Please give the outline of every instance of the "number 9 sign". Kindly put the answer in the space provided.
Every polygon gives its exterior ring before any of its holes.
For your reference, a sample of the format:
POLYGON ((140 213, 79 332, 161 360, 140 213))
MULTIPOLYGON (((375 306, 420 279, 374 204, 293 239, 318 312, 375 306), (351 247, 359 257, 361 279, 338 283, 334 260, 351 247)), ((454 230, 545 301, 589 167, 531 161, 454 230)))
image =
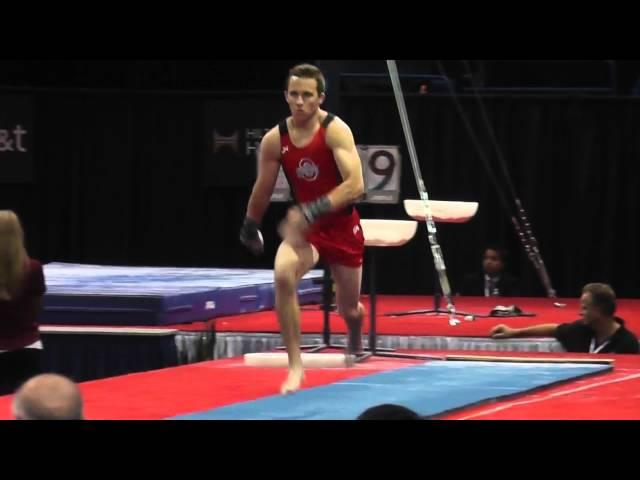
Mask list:
POLYGON ((362 163, 366 194, 364 202, 369 203, 397 203, 399 200, 400 186, 401 160, 398 146, 366 145, 357 145, 358 151, 362 163))

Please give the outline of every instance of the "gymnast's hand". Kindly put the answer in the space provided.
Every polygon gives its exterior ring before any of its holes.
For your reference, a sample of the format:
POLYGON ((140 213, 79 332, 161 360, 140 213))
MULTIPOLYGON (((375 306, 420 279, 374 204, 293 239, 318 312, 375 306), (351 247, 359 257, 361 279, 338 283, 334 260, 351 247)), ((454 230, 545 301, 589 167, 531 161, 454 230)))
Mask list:
POLYGON ((492 329, 490 333, 492 338, 503 339, 510 338, 514 336, 517 330, 511 328, 503 324, 501 324, 496 326, 492 329))
POLYGON ((246 217, 241 228, 239 237, 242 244, 246 246, 253 254, 257 256, 262 254, 264 250, 264 243, 262 235, 259 229, 259 224, 253 219, 246 217))

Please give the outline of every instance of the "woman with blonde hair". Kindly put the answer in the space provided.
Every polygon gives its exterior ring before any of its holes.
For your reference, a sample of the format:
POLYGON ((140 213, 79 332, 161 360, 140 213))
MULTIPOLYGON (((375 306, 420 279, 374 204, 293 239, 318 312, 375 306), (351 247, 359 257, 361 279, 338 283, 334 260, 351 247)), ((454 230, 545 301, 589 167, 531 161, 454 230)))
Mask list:
POLYGON ((40 340, 38 325, 38 316, 42 303, 42 298, 46 290, 42 265, 39 261, 29 257, 24 244, 24 234, 20 221, 15 213, 9 210, 0 210, 0 395, 13 393, 25 380, 41 372, 42 344, 40 340))

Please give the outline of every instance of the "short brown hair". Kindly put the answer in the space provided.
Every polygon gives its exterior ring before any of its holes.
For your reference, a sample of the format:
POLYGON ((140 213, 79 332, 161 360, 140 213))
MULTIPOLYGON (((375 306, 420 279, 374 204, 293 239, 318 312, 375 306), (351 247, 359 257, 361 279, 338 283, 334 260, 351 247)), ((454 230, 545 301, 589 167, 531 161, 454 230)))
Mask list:
POLYGON ((326 87, 326 82, 323 74, 319 68, 310 64, 299 64, 290 69, 285 84, 285 89, 288 90, 290 78, 294 76, 302 78, 308 78, 315 79, 317 84, 317 90, 319 95, 324 94, 326 87))
POLYGON ((616 296, 614 291, 611 286, 603 283, 591 283, 584 286, 582 292, 584 294, 588 293, 591 297, 592 305, 597 307, 603 314, 611 316, 615 313, 616 307, 616 296))

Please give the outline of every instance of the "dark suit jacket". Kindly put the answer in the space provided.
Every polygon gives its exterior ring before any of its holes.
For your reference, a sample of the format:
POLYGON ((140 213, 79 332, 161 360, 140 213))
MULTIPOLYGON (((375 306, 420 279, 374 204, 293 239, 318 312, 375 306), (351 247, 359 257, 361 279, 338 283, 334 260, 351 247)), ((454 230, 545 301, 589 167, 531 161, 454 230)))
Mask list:
MULTIPOLYGON (((466 274, 459 290, 458 290, 461 295, 472 296, 485 296, 485 286, 484 273, 466 274)), ((503 272, 497 284, 497 288, 499 292, 499 296, 505 297, 516 296, 520 295, 517 278, 507 272, 503 272)))

